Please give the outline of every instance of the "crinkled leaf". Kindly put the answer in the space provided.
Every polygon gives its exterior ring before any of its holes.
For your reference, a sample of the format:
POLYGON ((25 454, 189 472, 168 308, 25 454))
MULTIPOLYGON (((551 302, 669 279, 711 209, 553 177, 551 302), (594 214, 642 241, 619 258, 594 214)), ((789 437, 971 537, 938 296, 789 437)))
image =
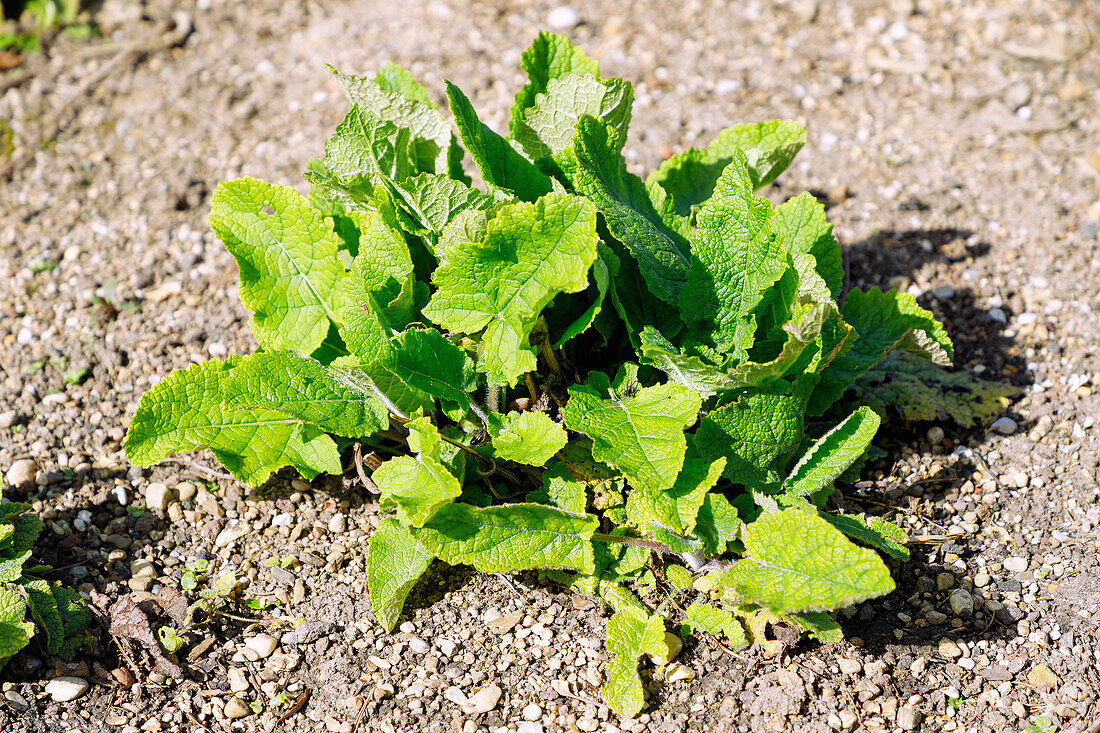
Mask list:
POLYGON ((444 254, 438 243, 446 226, 464 211, 489 209, 496 199, 468 186, 464 183, 443 175, 423 173, 399 183, 387 182, 398 208, 397 212, 402 228, 414 235, 426 239, 437 259, 442 260, 444 254))
POLYGON ((575 478, 561 461, 553 460, 542 474, 543 484, 541 488, 527 495, 527 501, 554 505, 564 511, 574 514, 583 515, 587 506, 586 485, 575 478))
POLYGON ((986 425, 1005 409, 1019 390, 1010 384, 983 380, 962 371, 951 372, 924 359, 904 351, 895 351, 888 354, 877 364, 856 380, 852 387, 859 401, 884 414, 896 412, 906 421, 927 421, 951 419, 962 427, 976 427, 986 425))
POLYGON ((783 485, 784 492, 792 496, 813 497, 821 492, 831 490, 833 482, 851 465, 864 454, 882 421, 877 414, 867 406, 861 406, 846 419, 820 438, 803 456, 791 471, 783 485))
POLYGON ((742 524, 737 511, 721 493, 711 492, 706 495, 697 515, 694 534, 701 539, 709 556, 722 555, 727 550, 729 543, 739 539, 742 524))
MULTIPOLYGON (((387 63, 373 78, 369 77, 346 75, 329 66, 329 68, 345 92, 351 104, 370 111, 371 115, 407 132, 408 140, 405 155, 412 172, 426 172, 447 174, 450 163, 449 154, 451 130, 424 88, 405 70, 395 64, 387 63)), ((399 181, 406 177, 396 170, 387 174, 399 181)))
POLYGON ((781 481, 789 461, 795 457, 804 435, 805 406, 815 381, 814 375, 803 375, 790 382, 780 380, 764 387, 755 388, 739 398, 712 411, 702 419, 697 434, 697 444, 707 457, 725 456, 727 460, 724 476, 731 481, 749 486, 761 486, 777 484, 781 481))
POLYGON ((882 517, 871 516, 861 513, 856 515, 844 514, 837 515, 821 514, 827 521, 853 539, 865 545, 878 549, 899 560, 908 561, 911 555, 905 544, 908 540, 908 536, 904 530, 882 517))
POLYGON ((58 612, 62 620, 65 636, 70 637, 84 629, 91 622, 91 615, 80 593, 71 588, 55 583, 51 588, 58 612))
POLYGON ((408 246, 396 223, 392 208, 387 206, 365 216, 353 214, 352 218, 360 228, 358 251, 350 269, 341 280, 342 304, 340 333, 351 352, 363 359, 372 355, 389 329, 400 330, 418 318, 413 261, 408 246))
POLYGON ((734 389, 739 386, 725 370, 710 363, 699 356, 685 353, 683 349, 676 347, 655 328, 647 325, 642 331, 640 337, 640 347, 641 363, 653 366, 667 374, 672 381, 695 391, 704 399, 723 391, 734 389))
POLYGON ((528 76, 528 81, 516 96, 512 107, 509 126, 512 137, 518 137, 527 110, 535 104, 538 95, 546 92, 550 81, 578 71, 597 76, 599 72, 598 63, 591 59, 580 49, 572 45, 566 36, 542 31, 535 39, 530 47, 522 54, 520 65, 528 76))
POLYGON ((724 130, 712 143, 707 151, 691 148, 664 161, 658 170, 651 175, 649 180, 659 184, 667 192, 674 203, 674 211, 682 216, 690 215, 693 208, 710 199, 721 173, 735 157, 735 151, 739 150, 745 155, 753 191, 773 181, 790 163, 806 141, 806 130, 793 121, 772 120, 753 124, 743 124, 724 130))
POLYGON ((450 564, 469 564, 483 572, 499 572, 535 568, 558 568, 586 573, 595 572, 591 538, 598 525, 597 518, 570 514, 545 505, 522 503, 482 508, 456 503, 445 506, 421 528, 414 530, 415 537, 439 558, 450 564))
POLYGON ((48 582, 44 580, 31 580, 21 584, 27 595, 27 605, 35 624, 43 633, 43 647, 51 654, 57 654, 61 649, 65 636, 64 624, 48 582))
POLYGON ((842 629, 831 613, 827 612, 807 611, 803 612, 791 613, 788 617, 813 638, 825 644, 842 642, 844 638, 842 629))
POLYGON ((13 531, 11 541, 11 552, 20 553, 30 550, 40 534, 43 524, 37 513, 29 511, 30 506, 26 504, 14 504, 23 507, 23 511, 12 519, 13 531))
POLYGON ((561 77, 550 79, 546 91, 538 95, 533 106, 527 110, 522 121, 513 132, 513 136, 530 158, 537 161, 546 157, 561 161, 561 156, 572 144, 578 119, 582 116, 590 116, 601 121, 608 133, 610 149, 618 153, 625 143, 632 110, 633 92, 631 85, 622 79, 601 80, 591 73, 575 72, 561 77))
POLYGON ((633 523, 646 530, 655 522, 677 533, 691 532, 696 522, 696 517, 709 491, 721 477, 726 461, 723 456, 709 460, 703 458, 696 449, 694 437, 688 447, 682 468, 670 488, 661 490, 648 488, 644 485, 633 486, 627 502, 628 515, 633 523))
POLYGON ((504 459, 535 466, 542 466, 565 445, 568 439, 564 428, 543 412, 510 412, 505 415, 502 426, 492 440, 493 448, 497 455, 504 459))
POLYGON ((731 647, 735 652, 749 647, 749 641, 741 624, 729 611, 701 602, 693 602, 685 614, 685 623, 692 628, 704 631, 718 637, 725 636, 731 647))
POLYGON ((664 638, 665 631, 661 619, 657 616, 624 607, 611 618, 607 625, 606 647, 615 657, 608 665, 606 683, 602 689, 603 696, 616 712, 626 718, 633 718, 640 712, 645 703, 643 686, 636 667, 643 656, 648 655, 658 666, 663 666, 667 661, 669 650, 664 638))
POLYGON ((485 182, 491 186, 511 192, 524 201, 533 201, 553 190, 551 179, 513 147, 510 142, 493 131, 481 122, 465 93, 446 80, 446 91, 450 106, 462 143, 470 153, 485 182))
POLYGON ((513 384, 520 374, 536 369, 535 349, 527 342, 539 313, 559 292, 577 292, 586 288, 588 271, 597 256, 596 211, 586 200, 565 194, 551 194, 532 204, 520 202, 501 208, 488 223, 484 241, 459 243, 448 252, 447 261, 432 274, 437 289, 423 314, 452 331, 475 334, 484 330, 478 348, 478 368, 486 373, 492 384, 513 384))
POLYGON ((605 217, 609 231, 625 246, 636 261, 650 291, 666 303, 676 305, 681 287, 686 282, 690 260, 688 243, 682 235, 667 226, 653 205, 642 181, 626 170, 625 162, 615 147, 615 139, 605 124, 594 118, 583 115, 577 124, 573 148, 576 157, 572 183, 576 191, 588 197, 605 217))
POLYGON ((24 621, 26 605, 23 596, 13 588, 0 587, 0 669, 2 669, 7 660, 27 645, 35 632, 35 627, 33 623, 24 621))
POLYGON ((953 347, 942 326, 931 313, 918 305, 912 295, 895 291, 883 292, 876 287, 868 291, 851 290, 840 314, 854 329, 858 336, 850 348, 836 358, 821 373, 821 379, 810 401, 809 415, 821 415, 858 378, 879 363, 887 353, 897 347, 917 352, 942 365, 949 364, 953 356, 953 347))
POLYGON ((583 333, 593 326, 603 309, 611 277, 618 271, 618 259, 607 246, 600 242, 597 249, 597 257, 593 264, 589 274, 589 286, 584 292, 571 299, 568 304, 559 304, 562 299, 557 299, 547 318, 551 333, 559 333, 555 326, 562 324, 559 335, 554 339, 554 348, 559 348, 567 342, 583 333), (591 302, 584 308, 584 299, 591 296, 591 302))
POLYGON ((839 297, 843 285, 844 271, 840 245, 832 234, 833 226, 827 221, 824 207, 810 192, 805 192, 776 207, 773 227, 779 243, 790 253, 807 253, 814 256, 816 271, 825 282, 833 299, 839 297))
POLYGON ((891 592, 895 587, 888 570, 874 550, 857 547, 829 523, 817 515, 795 509, 764 514, 742 531, 746 555, 724 575, 723 582, 744 599, 758 603, 776 612, 816 611, 837 609, 891 592))
POLYGON ((441 439, 437 430, 427 418, 418 418, 405 424, 410 431, 409 445, 415 456, 398 456, 383 463, 374 473, 372 477, 382 495, 384 501, 394 503, 403 522, 419 527, 423 525, 461 494, 461 482, 448 469, 441 460, 441 439))
POLYGON ((778 280, 789 265, 788 257, 772 236, 772 204, 766 199, 754 196, 746 160, 742 152, 735 150, 732 161, 719 178, 713 195, 698 213, 698 225, 691 242, 691 267, 679 298, 681 312, 697 336, 721 352, 729 352, 739 361, 743 360, 752 344, 757 321, 751 313, 760 302, 766 289, 778 280))
POLYGON ((245 390, 249 380, 235 379, 235 369, 248 363, 249 357, 232 356, 225 361, 213 360, 173 372, 142 397, 129 429, 125 446, 128 458, 137 465, 151 465, 171 453, 208 448, 237 479, 258 486, 274 471, 285 466, 295 466, 304 477, 311 478, 322 472, 341 473, 341 463, 334 442, 316 427, 270 408, 241 406, 254 404, 255 396, 245 390))
POLYGON ((5 558, 0 558, 0 583, 12 583, 17 581, 23 576, 23 566, 30 556, 32 551, 28 550, 5 558))
POLYGON ((593 456, 598 460, 619 468, 633 485, 655 490, 669 489, 683 466, 686 447, 684 430, 695 422, 701 405, 699 396, 685 387, 669 382, 639 389, 632 395, 623 394, 621 377, 613 387, 602 372, 593 372, 585 384, 569 388, 570 399, 562 413, 568 427, 593 439, 593 456))
POLYGON ((387 631, 392 631, 396 624, 406 599, 420 577, 432 562, 433 555, 417 541, 409 529, 393 518, 382 519, 370 538, 367 559, 367 580, 371 604, 376 617, 387 631))
POLYGON ((332 322, 338 322, 342 295, 337 283, 345 271, 336 256, 338 241, 333 231, 320 214, 292 189, 248 178, 219 184, 212 197, 210 225, 236 260, 239 268, 241 301, 253 314, 252 326, 257 339, 265 349, 289 348, 302 353, 310 353, 322 343, 332 322))

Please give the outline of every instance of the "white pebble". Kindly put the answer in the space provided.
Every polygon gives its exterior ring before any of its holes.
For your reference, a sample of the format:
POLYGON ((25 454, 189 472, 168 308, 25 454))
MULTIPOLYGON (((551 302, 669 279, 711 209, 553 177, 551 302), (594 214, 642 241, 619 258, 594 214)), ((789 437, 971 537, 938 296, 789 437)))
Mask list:
POLYGON ((129 495, 127 489, 122 486, 116 486, 111 492, 121 506, 126 506, 129 504, 129 495))
POLYGON ((269 657, 274 651, 277 645, 277 640, 272 636, 265 634, 260 634, 247 640, 245 643, 246 648, 253 650, 260 659, 269 657))
POLYGON ((89 688, 89 683, 85 680, 81 678, 69 676, 61 676, 47 682, 45 686, 46 693, 50 695, 51 699, 56 702, 66 702, 74 700, 82 696, 89 688))
POLYGON ((1015 420, 1007 416, 1002 416, 992 423, 991 428, 993 431, 1003 435, 1010 435, 1016 432, 1018 425, 1015 420))
POLYGON ((558 32, 562 32, 574 28, 580 21, 580 16, 573 8, 566 6, 560 6, 551 11, 547 18, 547 25, 550 29, 558 32))
POLYGON ((1028 562, 1026 558, 1020 557, 1010 557, 1005 559, 1003 565, 1006 571, 1017 573, 1026 571, 1028 566, 1028 562))

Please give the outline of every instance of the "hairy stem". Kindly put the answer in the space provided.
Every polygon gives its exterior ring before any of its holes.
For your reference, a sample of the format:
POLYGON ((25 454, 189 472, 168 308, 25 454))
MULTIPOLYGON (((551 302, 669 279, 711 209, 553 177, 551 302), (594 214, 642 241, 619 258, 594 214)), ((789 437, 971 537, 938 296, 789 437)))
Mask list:
POLYGON ((493 413, 500 413, 500 388, 493 385, 487 385, 486 390, 486 404, 489 411, 493 413))
POLYGON ((665 544, 652 540, 648 540, 643 538, 625 537, 599 533, 595 533, 591 536, 593 540, 611 544, 621 544, 633 546, 644 547, 663 554, 678 554, 665 544))

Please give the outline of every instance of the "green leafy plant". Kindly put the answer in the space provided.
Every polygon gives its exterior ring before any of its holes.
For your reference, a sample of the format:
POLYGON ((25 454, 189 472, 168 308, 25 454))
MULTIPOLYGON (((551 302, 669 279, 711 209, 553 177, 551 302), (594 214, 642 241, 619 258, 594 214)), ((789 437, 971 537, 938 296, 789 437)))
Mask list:
POLYGON ((78 592, 57 582, 51 583, 36 576, 50 568, 42 565, 26 566, 31 556, 33 545, 43 527, 41 521, 28 504, 19 502, 0 503, 0 668, 36 636, 44 652, 70 658, 79 646, 87 641, 89 636, 85 630, 90 620, 86 604, 78 592))
MULTIPOLYGON (((741 648, 754 639, 773 650, 766 626, 791 622, 821 640, 841 638, 831 611, 890 592, 895 587, 881 554, 907 559, 905 532, 883 519, 827 510, 836 479, 864 463, 881 414, 845 396, 867 394, 882 413, 907 399, 891 387, 885 359, 899 353, 918 360, 903 378, 946 380, 953 345, 939 322, 907 293, 844 290, 841 252, 821 204, 805 193, 777 206, 754 192, 777 177, 806 141, 803 128, 787 120, 740 125, 724 131, 707 150, 690 149, 669 159, 645 181, 628 172, 622 155, 633 98, 628 81, 600 78, 596 63, 562 37, 542 33, 521 59, 529 81, 515 98, 507 138, 484 126, 461 90, 445 85, 457 137, 425 89, 393 64, 367 78, 335 73, 352 106, 305 174, 311 194, 248 178, 220 184, 213 197, 210 224, 240 265, 240 292, 261 350, 175 371, 141 398, 125 446, 132 462, 148 465, 175 451, 209 449, 236 478, 255 485, 288 465, 307 478, 340 472, 352 453, 364 484, 380 494, 384 517, 370 539, 367 568, 370 597, 379 623, 392 630, 415 583, 435 558, 492 572, 532 569, 577 591, 603 597, 616 611, 608 626, 609 670, 604 696, 622 715, 634 716, 644 704, 639 662, 667 660, 666 603, 655 611, 629 589, 650 590, 665 576, 678 589, 700 596, 682 621, 741 648), (473 188, 461 164, 468 152, 486 189, 473 188), (369 479, 360 458, 371 450, 369 479)), ((955 387, 990 413, 999 408, 997 390, 963 378, 955 387)), ((940 400, 946 418, 961 400, 940 400)))

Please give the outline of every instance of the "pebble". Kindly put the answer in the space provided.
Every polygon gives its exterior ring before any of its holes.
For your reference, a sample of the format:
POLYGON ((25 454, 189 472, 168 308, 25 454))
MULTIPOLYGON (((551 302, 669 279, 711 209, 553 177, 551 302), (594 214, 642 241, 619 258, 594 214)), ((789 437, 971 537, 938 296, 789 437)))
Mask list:
POLYGON ((274 651, 278 643, 275 638, 267 634, 260 634, 245 641, 245 647, 255 652, 259 659, 264 659, 270 656, 274 651))
POLYGON ((1036 687, 1047 688, 1056 688, 1061 684, 1061 680, 1051 669, 1047 664, 1038 664, 1031 669, 1026 676, 1029 683, 1036 687))
POLYGON ((230 691, 234 693, 239 693, 247 691, 250 686, 249 682, 243 670, 238 668, 231 668, 228 673, 229 685, 230 691))
POLYGON ((24 712, 30 708, 29 704, 23 696, 13 690, 11 690, 4 693, 4 697, 7 701, 8 705, 18 713, 24 712))
POLYGON ((216 547, 224 547, 235 541, 245 535, 249 529, 248 523, 237 521, 232 521, 228 526, 219 533, 215 539, 214 543, 216 547))
POLYGON ((232 697, 226 704, 224 708, 224 714, 226 718, 232 720, 244 718, 250 714, 251 710, 247 704, 239 697, 232 697))
POLYGON ((285 645, 308 644, 317 640, 329 633, 331 625, 323 622, 315 621, 307 621, 298 624, 290 631, 282 635, 281 639, 281 643, 285 645))
POLYGON ((990 428, 995 432, 1004 435, 1010 435, 1016 432, 1018 428, 1017 422, 1013 419, 1007 416, 1002 416, 993 422, 990 428))
POLYGON ((167 509, 169 504, 174 498, 175 491, 169 488, 164 484, 159 482, 149 483, 145 490, 145 501, 147 508, 156 512, 162 515, 167 509))
POLYGON ((862 663, 858 660, 847 658, 842 658, 838 660, 838 665, 842 673, 849 676, 859 674, 862 670, 862 663))
POLYGON ((665 634, 665 641, 669 651, 667 660, 670 661, 675 660, 682 650, 683 646, 683 641, 678 635, 667 632, 665 634))
POLYGON ((51 699, 56 702, 68 702, 77 699, 87 692, 90 686, 88 682, 82 678, 69 676, 61 676, 47 682, 45 686, 46 693, 50 695, 51 699))
POLYGON ((938 651, 942 656, 950 658, 956 658, 961 656, 962 652, 957 643, 952 640, 947 638, 942 638, 938 644, 938 651))
POLYGON ((15 425, 19 419, 18 413, 14 410, 7 410, 0 413, 0 429, 8 429, 15 425))
POLYGON ((975 574, 973 581, 976 587, 980 588, 988 586, 991 581, 991 577, 986 571, 980 571, 975 574))
POLYGON ((547 25, 552 31, 561 32, 569 30, 578 25, 580 21, 580 17, 576 10, 567 6, 559 6, 551 11, 547 17, 547 25))
POLYGON ((410 651, 416 654, 426 654, 430 649, 430 645, 425 641, 417 637, 412 637, 407 643, 410 651))
POLYGON ((129 503, 129 494, 126 488, 122 486, 115 486, 112 493, 118 503, 122 506, 127 506, 129 503))
POLYGON ((926 437, 931 444, 934 445, 938 444, 944 440, 945 432, 940 426, 933 426, 926 432, 926 437))
POLYGON ((520 724, 517 729, 517 733, 543 733, 544 729, 542 723, 531 721, 527 721, 520 724))
POLYGON ((496 707, 500 700, 503 694, 501 688, 496 685, 491 685, 482 689, 468 698, 466 702, 461 705, 463 712, 468 715, 483 713, 488 712, 496 707))
POLYGON ((1026 571, 1028 566, 1028 562, 1026 558, 1020 557, 1008 557, 1003 563, 1004 569, 1010 572, 1017 573, 1026 571))
POLYGON ((988 310, 987 314, 990 320, 1000 324, 1007 324, 1007 317, 1003 309, 994 307, 988 310))
POLYGON ((671 682, 694 679, 696 675, 693 669, 682 663, 672 663, 666 669, 666 681, 671 682))
POLYGON ((197 487, 193 484, 189 482, 181 482, 175 487, 180 501, 187 501, 195 498, 197 491, 197 487))
POLYGON ((332 517, 327 526, 330 533, 337 534, 343 534, 347 529, 347 521, 346 516, 342 513, 337 513, 332 517))
POLYGON ((6 483, 11 486, 16 487, 21 487, 28 486, 35 482, 35 476, 39 469, 37 463, 32 459, 27 458, 15 461, 9 469, 6 475, 6 483))
POLYGON ((948 572, 942 572, 938 574, 937 573, 936 582, 938 590, 948 590, 955 586, 955 578, 953 574, 948 572))
POLYGON ((529 721, 536 721, 540 720, 543 714, 542 708, 537 704, 532 702, 525 706, 522 711, 523 719, 529 721))
POLYGON ((952 611, 956 616, 963 617, 968 617, 974 614, 974 600, 972 595, 964 589, 958 588, 951 593, 948 599, 952 611))
POLYGON ((922 721, 922 714, 919 710, 907 705, 899 708, 897 715, 897 725, 903 730, 914 730, 918 729, 922 721))

